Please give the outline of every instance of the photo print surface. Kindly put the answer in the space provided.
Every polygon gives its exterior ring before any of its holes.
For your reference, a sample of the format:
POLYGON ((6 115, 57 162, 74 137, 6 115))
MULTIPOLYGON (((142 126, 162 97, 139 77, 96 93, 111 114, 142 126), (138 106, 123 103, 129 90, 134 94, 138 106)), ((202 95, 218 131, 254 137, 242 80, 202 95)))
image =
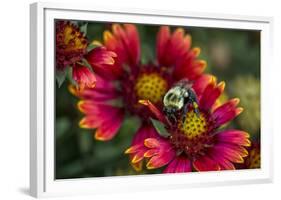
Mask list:
POLYGON ((54 22, 55 30, 56 77, 55 102, 55 178, 60 179, 117 176, 172 173, 190 173, 202 171, 238 170, 260 168, 261 159, 260 152, 260 31, 201 27, 112 23, 63 20, 59 19, 54 22))

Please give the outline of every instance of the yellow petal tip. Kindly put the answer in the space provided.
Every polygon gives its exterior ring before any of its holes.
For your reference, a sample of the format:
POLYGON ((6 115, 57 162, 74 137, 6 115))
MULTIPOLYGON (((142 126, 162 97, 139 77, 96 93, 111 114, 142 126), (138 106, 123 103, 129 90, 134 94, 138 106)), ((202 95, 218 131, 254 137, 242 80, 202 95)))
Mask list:
POLYGON ((106 42, 112 38, 113 38, 113 36, 110 31, 106 30, 105 32, 104 30, 103 37, 104 41, 106 42))
POLYGON ((237 108, 237 112, 236 110, 237 115, 238 115, 243 112, 244 109, 241 107, 237 108))
POLYGON ((140 100, 137 102, 144 105, 148 105, 149 101, 150 100, 140 100))
POLYGON ((196 48, 193 48, 193 51, 196 57, 200 55, 201 51, 202 50, 198 47, 194 47, 196 48))
POLYGON ((97 40, 93 40, 93 42, 91 44, 98 46, 102 46, 102 43, 101 42, 97 40))
POLYGON ((151 164, 150 160, 146 165, 146 168, 149 169, 155 169, 155 167, 151 164))
POLYGON ((131 147, 127 149, 126 149, 124 153, 127 154, 133 153, 132 152, 132 147, 131 147))
POLYGON ((234 98, 233 101, 235 104, 236 105, 238 105, 240 101, 240 99, 238 98, 234 98))
POLYGON ((221 91, 224 91, 225 87, 225 85, 226 85, 224 81, 223 81, 219 83, 218 86, 221 91))
MULTIPOLYGON (((94 136, 95 139, 101 141, 105 141, 110 140, 108 138, 102 137, 100 133, 99 134, 95 133, 94 136)), ((98 130, 97 129, 97 131, 98 131, 98 130)))

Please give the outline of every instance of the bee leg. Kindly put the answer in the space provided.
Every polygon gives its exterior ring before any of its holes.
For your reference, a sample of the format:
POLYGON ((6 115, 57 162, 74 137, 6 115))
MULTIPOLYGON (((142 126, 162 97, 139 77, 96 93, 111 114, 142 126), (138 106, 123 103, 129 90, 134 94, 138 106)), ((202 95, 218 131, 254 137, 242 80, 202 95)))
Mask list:
POLYGON ((176 117, 173 113, 171 116, 172 120, 172 122, 174 125, 177 121, 176 117))
POLYGON ((194 101, 192 102, 192 106, 197 117, 199 118, 200 116, 200 112, 198 108, 198 104, 194 101))
POLYGON ((173 124, 175 124, 177 120, 176 119, 175 115, 171 113, 169 113, 168 116, 169 121, 173 124))
POLYGON ((185 121, 188 110, 188 104, 186 104, 183 109, 182 120, 183 124, 185 121))
POLYGON ((181 155, 183 152, 183 150, 178 150, 176 153, 177 156, 181 155))
POLYGON ((200 112, 198 108, 199 107, 194 107, 194 112, 195 112, 197 117, 200 118, 200 112))

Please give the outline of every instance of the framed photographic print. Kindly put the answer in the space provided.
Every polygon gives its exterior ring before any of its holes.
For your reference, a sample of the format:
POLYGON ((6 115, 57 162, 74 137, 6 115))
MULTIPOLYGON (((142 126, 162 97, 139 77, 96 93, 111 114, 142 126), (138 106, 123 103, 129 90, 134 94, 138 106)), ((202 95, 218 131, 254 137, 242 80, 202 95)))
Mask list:
POLYGON ((270 182, 272 178, 272 101, 271 76, 273 72, 272 57, 272 18, 265 17, 240 16, 200 13, 108 8, 97 8, 92 5, 82 5, 42 3, 31 4, 30 28, 31 46, 31 148, 30 179, 31 195, 38 197, 93 193, 119 192, 204 186, 270 182))

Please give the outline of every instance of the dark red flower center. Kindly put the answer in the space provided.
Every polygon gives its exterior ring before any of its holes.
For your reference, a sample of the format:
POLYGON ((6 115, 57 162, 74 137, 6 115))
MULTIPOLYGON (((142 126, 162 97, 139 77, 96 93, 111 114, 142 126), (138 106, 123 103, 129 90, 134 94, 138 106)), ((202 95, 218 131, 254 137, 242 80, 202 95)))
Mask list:
POLYGON ((65 27, 64 31, 58 34, 61 34, 62 39, 65 46, 65 51, 78 51, 82 49, 83 51, 87 46, 87 41, 86 39, 80 31, 73 26, 72 26, 69 24, 68 23, 65 27))
POLYGON ((88 43, 87 39, 83 34, 78 27, 73 24, 69 22, 62 21, 58 21, 57 23, 56 21, 56 65, 57 69, 62 70, 68 65, 70 66, 77 62, 81 60, 86 52, 86 50, 88 43))
POLYGON ((213 129, 213 123, 205 113, 201 112, 199 116, 195 113, 193 109, 190 109, 187 113, 184 122, 182 119, 178 119, 178 123, 175 131, 172 131, 173 134, 169 137, 171 142, 174 146, 180 153, 184 153, 188 156, 193 157, 197 155, 203 155, 207 147, 211 147, 213 143, 213 139, 210 133, 213 129))

